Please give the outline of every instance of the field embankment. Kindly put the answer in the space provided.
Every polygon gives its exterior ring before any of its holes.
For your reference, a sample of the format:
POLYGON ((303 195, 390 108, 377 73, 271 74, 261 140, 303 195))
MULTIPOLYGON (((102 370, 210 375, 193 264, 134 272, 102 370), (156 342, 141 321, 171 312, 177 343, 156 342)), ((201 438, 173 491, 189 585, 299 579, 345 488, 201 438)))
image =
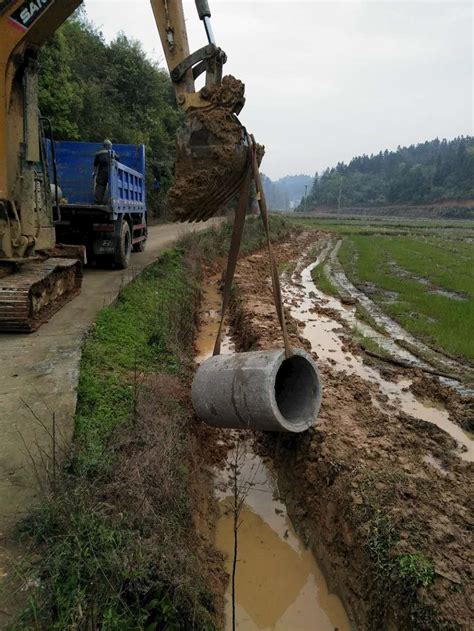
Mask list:
MULTIPOLYGON (((27 591, 29 604, 12 627, 16 629, 37 628, 59 629, 74 628, 146 628, 213 629, 222 627, 223 601, 226 579, 221 556, 213 548, 213 532, 216 508, 211 475, 208 470, 209 454, 205 452, 205 434, 195 422, 189 399, 189 387, 193 369, 194 339, 200 300, 202 268, 227 252, 232 228, 227 226, 186 237, 178 248, 167 252, 124 289, 114 304, 101 312, 83 347, 74 440, 61 469, 54 444, 43 453, 49 480, 42 509, 22 523, 20 535, 31 551, 19 569, 21 588, 27 591)), ((263 245, 264 235, 259 223, 249 222, 244 237, 243 250, 247 253, 263 245)), ((272 221, 272 236, 277 240, 287 235, 291 226, 282 219, 272 221)))
POLYGON ((423 218, 435 220, 443 219, 466 220, 470 220, 474 219, 474 200, 470 199, 464 200, 448 200, 441 202, 436 202, 429 204, 402 204, 379 206, 349 206, 339 209, 337 207, 323 206, 316 206, 311 208, 311 212, 301 213, 306 216, 315 215, 321 215, 326 217, 343 215, 348 216, 390 218, 395 217, 402 218, 421 219, 423 218))

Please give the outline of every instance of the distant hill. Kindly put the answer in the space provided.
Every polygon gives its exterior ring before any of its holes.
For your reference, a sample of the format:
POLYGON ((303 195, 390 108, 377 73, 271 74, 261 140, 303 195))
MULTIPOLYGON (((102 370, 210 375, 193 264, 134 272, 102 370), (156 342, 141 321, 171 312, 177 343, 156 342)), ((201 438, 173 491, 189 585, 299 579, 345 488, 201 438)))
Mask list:
POLYGON ((456 138, 450 141, 437 139, 408 147, 400 147, 395 151, 382 151, 375 155, 363 155, 352 159, 348 165, 342 162, 320 174, 316 173, 308 196, 307 205, 308 209, 321 207, 347 209, 354 207, 376 207, 401 204, 412 205, 430 204, 445 201, 468 200, 474 198, 474 137, 467 136, 456 138))
POLYGON ((262 180, 269 210, 278 211, 285 211, 296 207, 301 201, 305 194, 305 185, 310 190, 313 182, 313 178, 307 175, 288 175, 283 177, 276 181, 273 181, 262 173, 262 180))

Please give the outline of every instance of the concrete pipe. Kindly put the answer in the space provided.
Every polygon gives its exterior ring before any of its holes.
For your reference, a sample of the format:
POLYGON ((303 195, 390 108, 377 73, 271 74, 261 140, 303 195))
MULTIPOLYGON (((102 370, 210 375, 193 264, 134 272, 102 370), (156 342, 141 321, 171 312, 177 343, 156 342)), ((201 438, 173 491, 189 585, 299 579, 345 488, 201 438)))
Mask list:
POLYGON ((248 428, 265 431, 284 432, 301 432, 307 430, 314 422, 318 414, 321 401, 321 386, 319 372, 311 356, 303 350, 295 349, 291 358, 287 359, 283 350, 261 351, 212 357, 203 362, 196 372, 192 386, 192 400, 195 411, 199 418, 211 426, 237 429, 248 428))

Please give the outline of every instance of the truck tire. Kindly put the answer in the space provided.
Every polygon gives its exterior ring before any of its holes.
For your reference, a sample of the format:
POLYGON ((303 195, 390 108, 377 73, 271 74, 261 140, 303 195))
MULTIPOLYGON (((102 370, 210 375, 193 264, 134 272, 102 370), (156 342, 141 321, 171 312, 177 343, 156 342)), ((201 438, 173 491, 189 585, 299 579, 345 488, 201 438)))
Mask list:
POLYGON ((115 247, 115 259, 114 257, 115 266, 119 269, 126 269, 129 265, 132 248, 132 244, 131 231, 128 222, 124 220, 121 227, 120 234, 115 247))
MULTIPOLYGON (((146 239, 147 241, 146 237, 145 239, 133 245, 133 252, 144 252, 146 247, 146 239)), ((148 230, 146 229, 145 229, 145 235, 147 238, 148 234, 148 230)))

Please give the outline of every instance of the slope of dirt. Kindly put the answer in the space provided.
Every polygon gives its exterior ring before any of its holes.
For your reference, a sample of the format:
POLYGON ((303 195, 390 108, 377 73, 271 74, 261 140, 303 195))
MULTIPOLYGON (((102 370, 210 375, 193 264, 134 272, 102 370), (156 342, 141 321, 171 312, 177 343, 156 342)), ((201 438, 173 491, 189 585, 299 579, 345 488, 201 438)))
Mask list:
MULTIPOLYGON (((324 388, 322 410, 314 429, 299 436, 261 436, 261 447, 273 457, 292 520, 325 569, 331 587, 340 594, 355 625, 362 629, 469 629, 473 615, 470 559, 472 515, 470 508, 472 465, 460 459, 455 453, 456 443, 451 437, 431 423, 404 414, 395 406, 384 403, 376 384, 336 370, 330 362, 319 362, 324 388)), ((239 350, 264 349, 282 345, 273 303, 266 254, 257 253, 240 261, 236 280, 237 288, 233 306, 233 324, 239 350)), ((280 268, 294 261, 323 235, 313 232, 294 237, 292 241, 274 247, 280 268)), ((296 346, 311 347, 298 332, 298 325, 287 313, 292 342, 296 346)))

